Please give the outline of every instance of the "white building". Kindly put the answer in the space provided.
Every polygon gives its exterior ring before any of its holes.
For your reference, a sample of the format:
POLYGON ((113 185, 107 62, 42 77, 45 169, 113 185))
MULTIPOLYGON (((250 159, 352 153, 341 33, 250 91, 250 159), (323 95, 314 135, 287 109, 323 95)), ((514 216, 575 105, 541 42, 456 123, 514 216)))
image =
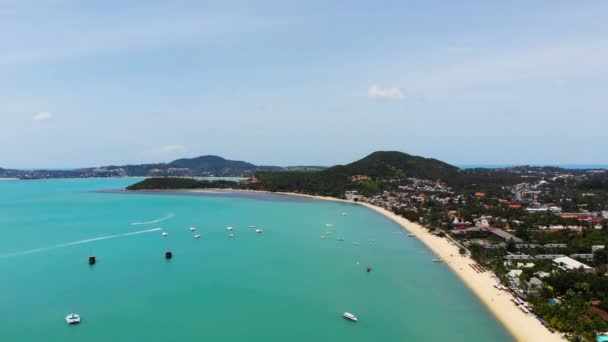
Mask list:
POLYGON ((345 194, 345 199, 350 201, 354 201, 356 202, 360 201, 362 196, 357 193, 357 191, 346 191, 345 194))
POLYGON ((589 266, 569 257, 565 256, 561 257, 559 257, 553 260, 553 264, 557 267, 563 270, 575 270, 580 269, 582 268, 584 272, 590 273, 593 269, 589 266))

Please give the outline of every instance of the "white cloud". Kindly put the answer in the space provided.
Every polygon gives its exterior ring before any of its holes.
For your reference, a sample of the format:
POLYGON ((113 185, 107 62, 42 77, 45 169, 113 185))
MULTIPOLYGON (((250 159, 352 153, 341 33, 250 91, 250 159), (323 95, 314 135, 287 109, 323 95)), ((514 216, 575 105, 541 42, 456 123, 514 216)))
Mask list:
POLYGON ((368 92, 368 96, 372 98, 379 98, 399 100, 404 100, 405 97, 399 88, 394 87, 390 88, 384 88, 376 84, 374 84, 369 87, 368 92))
POLYGON ((188 150, 185 146, 181 145, 167 145, 161 147, 150 150, 146 153, 148 156, 156 158, 165 158, 181 156, 188 152, 188 150))
POLYGON ((35 121, 46 121, 51 119, 52 117, 51 113, 47 112, 40 112, 35 115, 34 115, 32 119, 35 121))

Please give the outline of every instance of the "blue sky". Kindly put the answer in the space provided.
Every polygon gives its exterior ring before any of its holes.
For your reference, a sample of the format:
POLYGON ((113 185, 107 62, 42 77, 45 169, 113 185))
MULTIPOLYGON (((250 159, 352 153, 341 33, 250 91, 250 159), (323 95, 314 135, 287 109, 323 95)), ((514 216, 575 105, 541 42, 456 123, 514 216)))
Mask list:
POLYGON ((167 161, 180 157, 215 154, 256 163, 277 165, 346 163, 377 150, 396 150, 441 159, 454 164, 562 164, 567 163, 608 164, 608 33, 606 1, 264 1, 96 1, 0 0, 0 167, 65 167, 167 161))

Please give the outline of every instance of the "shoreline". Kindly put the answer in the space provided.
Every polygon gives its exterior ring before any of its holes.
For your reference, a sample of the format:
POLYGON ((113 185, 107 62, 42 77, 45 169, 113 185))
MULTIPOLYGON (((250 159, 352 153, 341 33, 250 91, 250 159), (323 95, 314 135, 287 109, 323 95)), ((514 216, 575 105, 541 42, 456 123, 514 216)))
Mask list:
POLYGON ((220 192, 252 192, 304 197, 313 199, 362 205, 400 225, 402 229, 411 233, 436 255, 441 258, 450 269, 484 305, 517 341, 566 341, 559 333, 552 333, 536 319, 534 315, 524 313, 510 300, 515 297, 509 292, 497 289, 493 285, 498 284, 493 273, 489 271, 482 273, 477 273, 469 265, 478 263, 468 256, 460 255, 459 248, 447 239, 433 235, 425 228, 418 224, 410 221, 387 210, 367 203, 350 201, 331 197, 283 192, 274 192, 254 190, 224 189, 184 189, 188 192, 203 192, 207 191, 220 192))

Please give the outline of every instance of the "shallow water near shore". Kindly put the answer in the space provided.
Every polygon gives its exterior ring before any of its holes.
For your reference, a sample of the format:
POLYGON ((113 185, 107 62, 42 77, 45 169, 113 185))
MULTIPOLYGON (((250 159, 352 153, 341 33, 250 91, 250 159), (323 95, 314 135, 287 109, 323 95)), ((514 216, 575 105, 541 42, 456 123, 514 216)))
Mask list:
POLYGON ((420 242, 407 236, 397 224, 371 210, 357 205, 266 194, 221 194, 188 196, 166 193, 127 194, 97 191, 124 188, 138 179, 78 179, 72 180, 10 181, 0 183, 0 275, 0 337, 2 341, 186 341, 195 340, 222 341, 439 341, 513 341, 512 337, 446 266, 432 262, 433 256, 420 242), (82 324, 69 327, 63 318, 72 311, 82 315, 82 324), (345 311, 357 314, 359 322, 353 323, 342 318, 345 311), (88 255, 96 255, 98 262, 92 267, 87 264, 88 255), (164 251, 173 250, 173 260, 164 260, 164 251), (190 226, 195 226, 201 239, 194 239, 190 226), (227 226, 233 226, 235 237, 228 237, 227 226), (264 230, 262 234, 256 234, 252 224, 264 230), (161 235, 161 230, 170 233, 166 238, 161 235))

